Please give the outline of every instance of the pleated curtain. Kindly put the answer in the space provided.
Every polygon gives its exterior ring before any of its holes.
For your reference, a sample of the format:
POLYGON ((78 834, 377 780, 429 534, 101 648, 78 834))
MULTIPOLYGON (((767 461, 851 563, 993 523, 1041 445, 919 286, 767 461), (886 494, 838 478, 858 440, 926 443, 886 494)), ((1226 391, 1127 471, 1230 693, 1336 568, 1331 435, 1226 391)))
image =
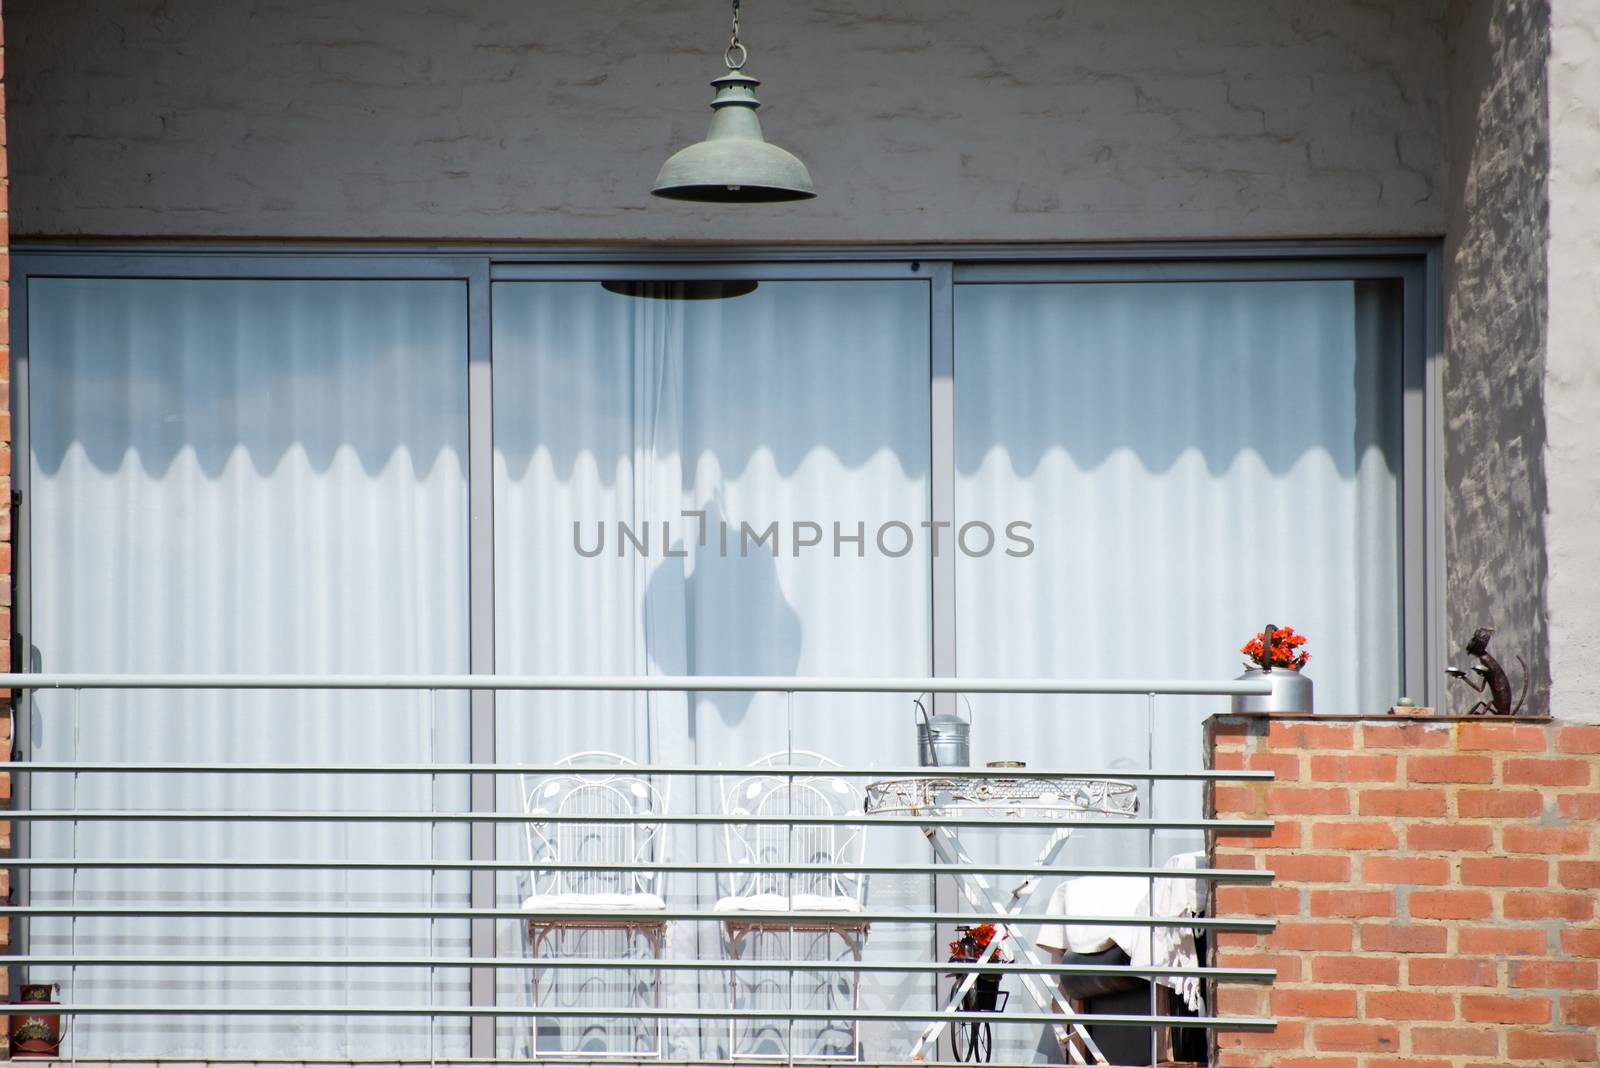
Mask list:
MULTIPOLYGON (((1310 282, 958 285, 955 307, 954 521, 994 529, 998 547, 977 557, 944 532, 939 552, 954 553, 956 668, 965 676, 1228 678, 1242 670, 1238 647, 1267 621, 1309 634, 1319 708, 1371 711, 1399 697, 1399 362, 1374 293, 1353 282, 1310 282), (1023 523, 1032 552, 1007 555, 1011 523, 1023 523)), ((926 282, 807 280, 720 291, 671 283, 495 282, 492 295, 496 670, 516 674, 926 675, 934 669, 931 541, 930 306, 926 282), (874 535, 890 522, 912 529, 911 551, 886 554, 874 535), (795 545, 796 524, 816 524, 820 545, 795 545), (778 549, 743 539, 776 523, 778 549)), ((452 672, 467 671, 466 300, 461 283, 45 280, 30 284, 32 610, 35 666, 51 671, 452 672)), ((425 762, 466 759, 466 706, 457 694, 39 694, 31 733, 34 759, 425 762)), ((915 762, 911 702, 899 695, 507 694, 498 698, 497 760, 537 764, 596 749, 642 763, 743 767, 772 752, 810 751, 854 767, 915 762)), ((1199 768, 1201 722, 1226 699, 973 696, 974 759, 1100 769, 1199 768)), ((34 951, 399 957, 466 954, 462 922, 158 917, 33 921, 34 951)), ((78 1022, 78 1055, 464 1056, 463 1021, 197 1017, 78 1022)), ((423 872, 150 871, 35 874, 35 904, 466 905, 464 878, 423 872)), ((37 827, 34 855, 353 858, 466 856, 461 830, 424 825, 80 823, 37 827)), ((39 806, 464 810, 464 785, 443 776, 40 776, 39 806)), ((444 970, 165 967, 60 971, 75 1000, 463 1004, 466 975, 444 970)), ((666 1028, 666 1054, 689 1059, 755 1051, 840 1052, 840 1034, 677 1022, 666 1028)), ((1201 843, 1191 834, 1134 835, 1088 830, 1069 840, 1064 861, 1156 864, 1201 843)), ((873 877, 867 907, 960 907, 926 877, 873 877)), ((927 976, 865 976, 862 1003, 875 1009, 925 1006, 935 990, 927 976)), ((678 1009, 726 1007, 731 991, 722 977, 669 972, 662 1003, 678 1009)), ((941 951, 924 928, 884 924, 871 931, 868 958, 924 960, 941 951)), ((746 1007, 839 1003, 828 983, 741 989, 746 1007)), ((714 863, 726 849, 715 830, 673 829, 665 839, 672 861, 714 863)), ((707 910, 727 888, 711 874, 669 877, 668 905, 707 910)), ((674 925, 665 952, 675 958, 723 954, 716 924, 674 925)), ((929 850, 915 829, 873 831, 872 859, 920 863, 929 850)), ((1198 816, 1196 787, 1140 787, 1146 813, 1198 816)), ((1027 863, 1043 840, 1022 830, 971 844, 979 856, 1027 863)), ((862 1029, 867 1059, 903 1053, 916 1028, 886 1023, 862 1029)), ((673 781, 673 810, 716 812, 719 782, 673 781)), ((527 1057, 543 1042, 526 1020, 498 1024, 498 1054, 527 1057)), ((1049 1053, 1053 1043, 1033 1033, 1002 1036, 1007 1060, 1049 1053)), ((498 983, 504 1005, 531 1004, 529 972, 505 970, 498 983)), ((530 890, 525 872, 501 873, 498 904, 513 908, 530 890)), ((508 823, 497 838, 501 859, 526 857, 522 828, 508 823)), ((521 924, 501 922, 499 955, 529 952, 521 924)), ((504 778, 499 808, 521 811, 517 781, 504 778)))
MULTIPOLYGON (((50 672, 447 673, 467 670, 465 292, 459 282, 44 280, 30 284, 33 667, 50 672)), ((459 694, 163 691, 36 692, 33 696, 32 759, 131 762, 423 763, 466 759, 465 703, 459 694)), ((466 952, 463 923, 421 920, 153 916, 32 921, 30 948, 39 953, 257 957, 423 957, 466 952)), ((467 903, 461 874, 340 870, 226 871, 137 869, 36 872, 31 894, 34 905, 263 908, 460 907, 467 903)), ((412 824, 86 822, 36 824, 29 849, 39 857, 364 860, 465 856, 461 830, 412 824)), ((458 811, 466 806, 461 782, 426 776, 301 776, 170 774, 36 776, 35 807, 458 811)), ((171 966, 52 969, 70 1002, 368 1005, 463 1002, 463 976, 418 969, 171 966)), ((429 1056, 429 1024, 422 1018, 139 1016, 78 1019, 68 1045, 79 1056, 429 1056)), ((440 1024, 435 1052, 464 1053, 458 1027, 440 1024)))

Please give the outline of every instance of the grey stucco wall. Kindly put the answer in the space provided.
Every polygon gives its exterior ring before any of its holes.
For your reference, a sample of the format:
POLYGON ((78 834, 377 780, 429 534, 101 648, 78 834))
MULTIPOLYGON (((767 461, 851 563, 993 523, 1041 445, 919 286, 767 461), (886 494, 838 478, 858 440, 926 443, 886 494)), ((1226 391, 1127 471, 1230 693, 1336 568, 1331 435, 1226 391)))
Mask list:
POLYGON ((1549 490, 1547 529, 1553 706, 1561 715, 1600 723, 1600 340, 1600 128, 1600 5, 1569 0, 1553 0, 1549 106, 1551 128, 1548 362, 1545 385, 1549 434, 1545 458, 1549 490))
POLYGON ((653 201, 646 193, 661 159, 705 133, 709 87, 726 34, 727 6, 710 0, 8 0, 16 232, 25 235, 588 240, 960 241, 1434 235, 1444 230, 1444 0, 915 0, 755 0, 744 8, 752 71, 762 79, 768 135, 809 162, 824 196, 809 205, 714 211, 653 201))
MULTIPOLYGON (((1550 154, 1547 91, 1550 10, 1547 0, 1465 0, 1452 6, 1449 29, 1448 228, 1446 248, 1445 481, 1447 630, 1454 661, 1467 663, 1461 647, 1477 626, 1494 625, 1497 632, 1491 648, 1506 664, 1519 693, 1524 683, 1515 656, 1527 660, 1530 710, 1549 710, 1550 671, 1545 594, 1544 354, 1546 346, 1546 245, 1550 228, 1545 186, 1550 154)), ((1448 706, 1461 712, 1477 698, 1463 685, 1450 686, 1448 706)))

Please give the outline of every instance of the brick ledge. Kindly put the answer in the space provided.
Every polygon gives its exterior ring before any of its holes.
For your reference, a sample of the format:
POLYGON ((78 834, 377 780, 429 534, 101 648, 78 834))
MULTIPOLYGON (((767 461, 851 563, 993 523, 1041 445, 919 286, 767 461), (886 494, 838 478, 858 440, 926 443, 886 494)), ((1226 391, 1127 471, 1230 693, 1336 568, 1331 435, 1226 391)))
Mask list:
POLYGON ((1456 722, 1510 725, 1519 724, 1541 725, 1557 722, 1554 717, 1547 715, 1498 716, 1433 713, 1428 714, 1375 712, 1371 713, 1328 713, 1241 711, 1216 712, 1207 717, 1208 721, 1231 718, 1250 719, 1272 719, 1345 722, 1434 722, 1445 723, 1456 722))

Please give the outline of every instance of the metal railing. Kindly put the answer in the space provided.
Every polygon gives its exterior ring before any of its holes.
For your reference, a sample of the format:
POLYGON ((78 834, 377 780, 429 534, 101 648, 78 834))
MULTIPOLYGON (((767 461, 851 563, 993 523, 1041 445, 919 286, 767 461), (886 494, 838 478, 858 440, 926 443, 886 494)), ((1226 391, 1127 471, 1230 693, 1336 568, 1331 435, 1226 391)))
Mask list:
MULTIPOLYGON (((14 989, 21 970, 119 967, 428 969, 491 976, 500 972, 626 969, 728 975, 769 972, 939 976, 953 969, 942 960, 810 960, 544 958, 510 957, 484 949, 497 943, 488 925, 530 918, 527 909, 498 907, 495 887, 474 886, 469 907, 171 905, 160 902, 89 906, 73 900, 67 905, 34 905, 26 894, 28 872, 137 870, 464 872, 476 879, 531 869, 527 858, 484 857, 480 838, 467 858, 211 857, 40 856, 25 848, 4 863, 22 874, 23 895, 0 910, 23 925, 7 959, 14 989), (120 917, 421 919, 471 921, 475 935, 470 955, 120 954, 77 950, 35 953, 26 948, 29 921, 120 917)), ((1153 730, 1157 697, 1267 693, 1265 682, 1230 681, 652 676, 620 677, 12 674, 0 674, 0 687, 18 691, 151 690, 412 691, 436 696, 443 692, 723 692, 788 694, 837 694, 1123 695, 1144 698, 1153 730)), ((1077 830, 1141 833, 1147 837, 1147 864, 1116 866, 978 863, 961 866, 964 876, 1018 876, 1028 880, 1095 875, 1244 883, 1269 883, 1272 872, 1159 866, 1153 862, 1156 831, 1269 834, 1271 821, 1203 818, 1003 816, 942 813, 761 816, 668 811, 650 817, 664 826, 840 824, 883 828, 1077 830)), ((986 961, 960 965, 960 972, 1043 977, 1121 976, 1151 980, 1149 1013, 1113 1015, 1055 1011, 1012 1012, 997 1016, 938 1007, 788 1009, 790 1020, 936 1024, 985 1019, 1028 1026, 1122 1025, 1152 1028, 1168 1027, 1262 1031, 1275 1025, 1271 1018, 1157 1013, 1154 979, 1271 983, 1269 969, 986 961)), ((495 810, 493 793, 475 789, 465 811, 78 808, 75 787, 71 807, 44 809, 23 805, 5 814, 19 825, 141 822, 256 824, 288 823, 461 825, 474 828, 528 822, 529 815, 495 810)), ((47 1010, 65 1017, 347 1016, 495 1019, 617 1017, 619 1007, 496 1005, 493 981, 473 983, 469 1004, 442 1004, 429 1004, 91 1003, 69 999, 47 1010)), ((573 771, 572 766, 547 763, 248 763, 43 760, 14 763, 4 770, 21 777, 113 775, 269 775, 470 777, 470 782, 573 771)), ((1107 779, 1144 784, 1147 797, 1158 782, 1264 781, 1270 772, 1026 768, 1029 780, 1107 779)), ((868 909, 852 916, 863 923, 927 927, 986 920, 1014 926, 1063 922, 1057 913, 868 909)), ((1270 921, 1209 916, 1073 916, 1072 925, 1258 933, 1271 930, 1270 921)), ((774 864, 739 869, 792 875, 825 873, 949 877, 952 867, 931 857, 928 863, 774 864)), ((654 1005, 626 1008, 627 1016, 657 1020, 771 1020, 774 1010, 654 1005)), ((650 872, 714 875, 732 870, 725 862, 584 863, 546 863, 540 870, 650 872)), ((740 771, 726 766, 660 764, 637 769, 653 777, 697 779, 740 771)), ((700 908, 668 908, 649 914, 654 921, 691 924, 724 923, 728 913, 700 908)), ((926 774, 925 767, 830 767, 827 774, 853 780, 926 774)), ((1016 767, 940 767, 941 779, 1014 780, 1016 767)), ((790 908, 762 912, 763 922, 797 926, 838 918, 837 914, 790 908)), ((631 818, 614 814, 553 814, 538 817, 549 823, 615 824, 631 818)), ((584 911, 585 919, 628 921, 637 911, 584 911)), ((475 1036, 472 1056, 508 1060, 481 1046, 475 1036)), ((1070 1051, 1085 1060, 1082 1043, 1070 1051)))

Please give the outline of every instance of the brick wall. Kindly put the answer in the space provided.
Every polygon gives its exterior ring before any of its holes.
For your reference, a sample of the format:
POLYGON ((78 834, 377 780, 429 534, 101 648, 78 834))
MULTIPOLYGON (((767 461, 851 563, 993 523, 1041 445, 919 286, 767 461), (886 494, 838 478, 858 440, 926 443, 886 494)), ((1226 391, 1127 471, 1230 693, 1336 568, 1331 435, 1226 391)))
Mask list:
POLYGON ((1218 914, 1274 918, 1278 928, 1270 935, 1222 934, 1215 955, 1216 965, 1277 968, 1273 988, 1223 983, 1216 994, 1223 1012, 1274 1014, 1280 1022, 1275 1034, 1221 1033, 1217 1061, 1224 1068, 1486 1068, 1508 1065, 1591 1065, 1600 1061, 1600 834, 1600 727, 1462 719, 1224 716, 1211 720, 1207 743, 1214 768, 1272 770, 1273 783, 1216 784, 1208 805, 1217 817, 1273 818, 1272 835, 1218 835, 1212 848, 1218 866, 1273 870, 1272 887, 1218 887, 1218 914))

